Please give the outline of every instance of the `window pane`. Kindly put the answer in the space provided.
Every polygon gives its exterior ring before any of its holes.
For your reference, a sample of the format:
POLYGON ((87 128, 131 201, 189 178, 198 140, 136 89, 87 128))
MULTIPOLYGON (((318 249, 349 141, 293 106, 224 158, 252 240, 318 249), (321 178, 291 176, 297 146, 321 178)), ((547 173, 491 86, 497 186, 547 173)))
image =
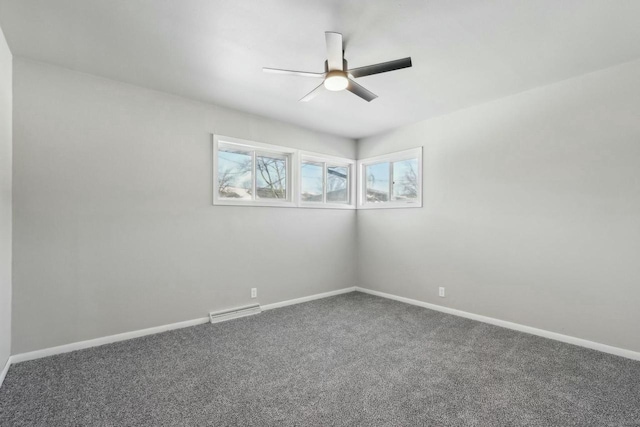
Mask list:
POLYGON ((302 201, 311 202, 322 202, 323 198, 323 164, 319 163, 303 162, 301 168, 301 180, 302 186, 301 197, 302 201))
POLYGON ((220 150, 218 153, 218 186, 219 196, 225 198, 248 199, 252 199, 252 157, 251 152, 232 150, 220 150))
POLYGON ((373 164, 366 167, 365 173, 366 179, 366 202, 384 202, 389 200, 389 179, 390 171, 388 162, 373 164))
POLYGON ((271 155, 260 155, 256 154, 256 197, 264 199, 287 199, 286 187, 287 181, 287 160, 285 156, 271 155))
POLYGON ((411 159, 407 160, 399 161, 393 163, 393 200, 408 200, 417 199, 418 185, 417 179, 418 171, 418 159, 411 159))
POLYGON ((327 191, 326 198, 327 202, 338 203, 349 203, 348 184, 348 167, 340 166, 329 166, 327 169, 327 191))

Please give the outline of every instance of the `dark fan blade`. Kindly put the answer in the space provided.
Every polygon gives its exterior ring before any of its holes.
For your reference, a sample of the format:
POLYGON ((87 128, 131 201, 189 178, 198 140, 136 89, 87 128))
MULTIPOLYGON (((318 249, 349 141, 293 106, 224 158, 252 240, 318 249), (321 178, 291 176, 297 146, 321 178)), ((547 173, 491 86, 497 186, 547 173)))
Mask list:
POLYGON ((325 32, 326 45, 327 49, 327 55, 328 69, 329 71, 336 70, 343 70, 343 47, 342 34, 334 32, 325 32))
POLYGON ((356 95, 369 102, 378 97, 376 95, 365 88, 354 81, 350 79, 347 89, 348 90, 356 95))
POLYGON ((355 78, 376 74, 382 73, 399 69, 411 67, 412 66, 411 57, 400 59, 382 63, 366 66, 349 70, 348 72, 351 76, 355 78))
POLYGON ((327 73, 317 73, 298 71, 285 70, 281 69, 268 68, 264 67, 262 71, 269 73, 281 74, 299 76, 303 77, 324 78, 327 73))
POLYGON ((299 102, 307 102, 316 97, 317 95, 325 90, 324 83, 325 82, 323 82, 309 93, 299 100, 299 102))

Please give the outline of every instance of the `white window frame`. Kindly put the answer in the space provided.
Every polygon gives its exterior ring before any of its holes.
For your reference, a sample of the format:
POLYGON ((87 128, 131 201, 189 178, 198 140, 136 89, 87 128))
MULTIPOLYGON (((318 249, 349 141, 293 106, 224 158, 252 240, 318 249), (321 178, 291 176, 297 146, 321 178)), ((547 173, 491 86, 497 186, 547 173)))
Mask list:
POLYGON ((213 135, 213 205, 243 206, 296 207, 298 202, 298 173, 299 167, 298 154, 298 150, 292 148, 219 135, 213 135), (287 200, 275 199, 271 200, 267 199, 257 199, 255 194, 252 195, 252 200, 241 200, 219 197, 218 164, 218 152, 221 145, 234 145, 249 151, 254 151, 252 176, 254 191, 256 187, 255 158, 255 152, 261 153, 281 155, 287 156, 288 160, 287 165, 287 181, 286 185, 287 193, 287 200))
POLYGON ((338 209, 356 209, 356 192, 357 188, 356 181, 356 161, 351 159, 325 155, 323 154, 305 151, 299 151, 299 163, 298 167, 299 185, 297 191, 299 199, 299 206, 303 208, 338 209), (302 174, 301 169, 304 162, 318 163, 323 165, 323 200, 319 202, 302 201, 302 193, 302 174), (348 173, 348 182, 347 186, 348 194, 348 203, 335 203, 326 201, 327 181, 327 166, 347 167, 348 173))
POLYGON ((357 164, 359 185, 358 186, 358 209, 377 209, 400 208, 422 208, 422 147, 387 154, 358 160, 357 164), (365 175, 367 166, 379 163, 389 162, 390 166, 389 187, 389 198, 392 199, 393 195, 393 163, 395 162, 417 158, 418 162, 417 199, 413 201, 401 200, 390 200, 386 202, 366 202, 366 186, 367 180, 365 175))

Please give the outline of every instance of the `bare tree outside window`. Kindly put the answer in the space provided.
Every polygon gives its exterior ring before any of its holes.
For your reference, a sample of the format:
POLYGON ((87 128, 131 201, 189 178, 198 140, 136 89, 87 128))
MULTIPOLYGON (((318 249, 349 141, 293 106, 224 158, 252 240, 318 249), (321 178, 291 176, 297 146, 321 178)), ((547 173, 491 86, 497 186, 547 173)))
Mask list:
POLYGON ((257 197, 262 198, 268 198, 287 199, 286 186, 287 178, 286 171, 287 163, 286 158, 280 158, 265 156, 256 156, 256 168, 257 172, 256 183, 257 188, 256 193, 257 197))
POLYGON ((287 160, 286 156, 266 155, 254 155, 254 151, 249 151, 228 149, 218 151, 218 193, 222 198, 243 199, 252 199, 254 191, 256 198, 271 199, 287 199, 287 160), (254 174, 256 187, 254 190, 254 174), (253 163, 255 157, 255 170, 253 163))
POLYGON ((393 163, 393 200, 413 199, 417 198, 418 193, 417 171, 418 163, 417 159, 410 159, 393 163))
POLYGON ((220 197, 229 198, 251 199, 252 183, 251 175, 252 163, 252 156, 250 152, 238 151, 219 151, 218 156, 218 190, 220 197))

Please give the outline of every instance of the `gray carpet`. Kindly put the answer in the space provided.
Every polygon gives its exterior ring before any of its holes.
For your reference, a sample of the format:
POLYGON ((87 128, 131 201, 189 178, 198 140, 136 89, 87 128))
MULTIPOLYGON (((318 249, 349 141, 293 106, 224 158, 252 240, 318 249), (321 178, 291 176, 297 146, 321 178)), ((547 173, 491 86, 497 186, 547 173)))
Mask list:
POLYGON ((640 426, 640 363, 601 353, 361 293, 352 293, 266 312, 259 315, 213 325, 208 324, 23 363, 12 366, 0 391, 0 425, 5 426, 205 426, 640 426))

